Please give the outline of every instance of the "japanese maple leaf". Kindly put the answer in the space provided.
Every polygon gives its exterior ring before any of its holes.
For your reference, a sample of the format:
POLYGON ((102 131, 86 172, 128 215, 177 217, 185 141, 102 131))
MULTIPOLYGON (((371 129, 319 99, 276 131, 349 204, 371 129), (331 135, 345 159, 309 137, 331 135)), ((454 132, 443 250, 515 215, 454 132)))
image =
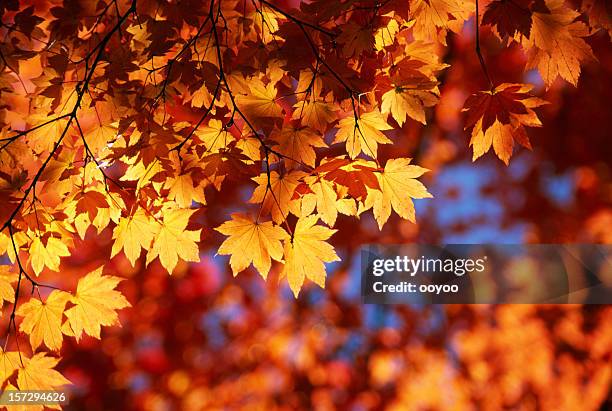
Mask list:
POLYGON ((421 123, 426 125, 425 112, 424 108, 434 106, 438 101, 438 96, 433 92, 423 90, 399 87, 399 86, 386 92, 382 97, 381 111, 384 113, 390 113, 401 127, 408 116, 421 123))
POLYGON ((347 151, 351 159, 356 158, 361 152, 372 158, 376 158, 377 154, 378 144, 388 144, 392 142, 381 131, 393 129, 387 123, 380 111, 376 110, 356 117, 350 115, 340 120, 335 138, 334 143, 345 142, 347 151))
POLYGON ((200 260, 198 244, 201 230, 186 230, 190 216, 197 210, 187 209, 172 209, 163 211, 162 221, 158 225, 158 230, 155 236, 154 241, 147 254, 146 262, 149 263, 159 256, 160 263, 170 274, 174 270, 180 258, 185 261, 197 262, 200 260))
POLYGON ((68 324, 71 332, 78 341, 84 333, 100 340, 101 326, 109 326, 119 324, 119 319, 116 310, 132 306, 119 291, 114 289, 122 279, 116 276, 102 275, 102 266, 79 280, 76 292, 74 296, 70 296, 70 301, 75 305, 64 312, 68 320, 68 324))
POLYGON ((530 33, 532 22, 532 13, 530 9, 533 0, 493 0, 487 7, 482 18, 482 24, 495 26, 499 34, 502 38, 511 37, 518 33, 528 37, 530 33))
POLYGON ((531 47, 527 53, 528 59, 525 70, 537 68, 548 87, 552 85, 553 81, 559 76, 576 86, 581 72, 581 63, 595 59, 591 48, 583 38, 589 35, 588 27, 583 23, 575 20, 580 14, 566 6, 562 0, 546 0, 547 9, 535 11, 533 15, 533 21, 530 38, 525 43, 531 47))
POLYGON ((41 352, 36 354, 29 358, 22 354, 21 359, 24 365, 18 369, 17 384, 20 390, 54 390, 59 387, 72 383, 59 372, 53 368, 59 363, 59 358, 51 357, 47 356, 46 353, 41 352))
POLYGON ((30 336, 30 344, 35 351, 43 342, 51 350, 58 351, 61 347, 63 339, 61 328, 62 315, 66 304, 70 298, 70 294, 57 290, 53 290, 44 302, 37 298, 32 298, 27 302, 20 305, 16 312, 17 315, 24 317, 20 325, 20 331, 24 332, 30 336))
POLYGON ((38 276, 45 266, 54 271, 59 271, 60 257, 65 257, 71 255, 66 245, 62 240, 54 237, 49 237, 46 241, 46 245, 40 237, 36 236, 32 241, 29 251, 30 261, 35 274, 38 276))
POLYGON ((336 261, 340 260, 335 252, 333 246, 326 242, 337 230, 330 229, 321 225, 317 225, 318 218, 315 214, 307 217, 300 218, 296 224, 291 240, 285 242, 284 252, 285 258, 285 264, 281 276, 287 278, 291 289, 296 297, 297 297, 306 277, 324 289, 325 283, 326 272, 324 263, 336 261))
POLYGON ((282 113, 282 109, 276 102, 276 96, 277 92, 274 84, 270 83, 266 85, 261 80, 254 78, 247 83, 251 93, 244 95, 240 95, 236 97, 238 105, 243 113, 250 119, 260 118, 279 117, 282 113))
POLYGON ((473 160, 483 155, 493 146, 495 153, 504 163, 508 164, 513 150, 514 140, 526 148, 532 149, 527 135, 524 126, 537 127, 542 125, 533 108, 546 104, 546 102, 528 93, 534 87, 530 85, 503 83, 491 91, 482 91, 474 94, 466 100, 463 111, 467 112, 466 129, 472 128, 472 135, 470 144, 473 148, 473 160))
POLYGON ((232 214, 231 219, 215 229, 228 237, 219 247, 218 254, 225 255, 230 255, 230 264, 234 276, 246 269, 252 263, 263 278, 266 279, 271 266, 271 259, 282 262, 283 248, 281 241, 286 240, 290 237, 283 228, 275 225, 270 221, 260 222, 242 214, 232 214))
POLYGON ((407 158, 388 159, 383 171, 375 173, 378 179, 380 190, 372 189, 368 189, 368 196, 365 202, 365 209, 373 207, 374 216, 381 230, 384 225, 390 216, 392 208, 401 217, 410 221, 415 222, 415 209, 412 199, 432 198, 432 196, 423 184, 416 179, 429 170, 422 167, 410 164, 411 159, 407 158))
POLYGON ((207 126, 199 127, 194 133, 198 140, 202 141, 205 147, 207 153, 216 153, 226 148, 229 143, 235 140, 235 139, 226 129, 221 121, 215 119, 211 119, 207 126))
POLYGON ((291 201, 295 190, 299 183, 300 179, 307 175, 303 172, 299 171, 292 171, 281 175, 275 171, 271 171, 269 178, 267 173, 263 173, 253 179, 258 185, 249 200, 250 203, 262 203, 262 213, 271 213, 273 221, 278 224, 284 221, 288 216, 289 211, 292 210, 293 205, 291 201))
POLYGON ((473 11, 473 2, 466 0, 410 0, 410 7, 415 23, 413 30, 416 40, 438 40, 445 45, 446 30, 458 31, 461 27, 463 23, 470 15, 473 11), (441 36, 438 35, 438 29, 441 29, 441 36))
POLYGON ((155 228, 155 222, 142 208, 138 208, 131 216, 121 218, 113 231, 113 239, 115 240, 112 247, 111 258, 118 254, 123 249, 126 257, 134 267, 136 261, 139 257, 142 249, 149 250, 154 237, 155 228))
POLYGON ((282 157, 289 168, 294 168, 302 163, 311 167, 315 166, 316 155, 314 148, 318 148, 327 147, 321 134, 308 127, 295 128, 290 126, 286 126, 281 130, 271 138, 279 143, 275 150, 286 157, 282 157))
POLYGON ((310 99, 299 101, 294 105, 294 110, 292 115, 292 119, 301 121, 301 123, 319 131, 324 132, 336 118, 336 109, 334 105, 325 101, 310 99))

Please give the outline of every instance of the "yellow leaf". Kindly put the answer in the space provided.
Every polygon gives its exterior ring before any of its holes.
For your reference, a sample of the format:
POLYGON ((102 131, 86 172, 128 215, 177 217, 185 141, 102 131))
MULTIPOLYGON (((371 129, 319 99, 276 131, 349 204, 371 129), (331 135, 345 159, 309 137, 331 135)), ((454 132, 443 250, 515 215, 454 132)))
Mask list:
POLYGON ((241 111, 250 119, 254 118, 279 117, 282 115, 282 109, 275 101, 277 92, 276 89, 272 83, 266 85, 260 80, 256 78, 252 78, 248 84, 251 92, 246 95, 240 95, 236 97, 238 105, 241 111))
POLYGON ((0 268, 0 309, 5 301, 13 303, 15 295, 15 290, 11 284, 12 283, 17 281, 18 277, 16 273, 10 271, 10 266, 2 265, 0 268))
POLYGON ((200 187, 195 187, 190 173, 186 173, 177 176, 168 178, 165 183, 165 187, 169 189, 168 198, 175 201, 181 208, 189 208, 194 200, 205 205, 205 198, 203 189, 200 187))
POLYGON ((225 149, 229 143, 235 140, 235 139, 224 127, 222 122, 215 119, 211 119, 207 126, 196 129, 195 134, 203 143, 206 148, 208 153, 216 153, 223 149, 225 149))
POLYGON ((375 35, 375 44, 376 50, 381 51, 386 47, 394 44, 396 34, 399 32, 400 28, 398 22, 394 19, 390 19, 386 26, 378 29, 375 35))
POLYGON ((388 144, 392 142, 381 132, 384 130, 389 130, 393 128, 388 125, 381 113, 378 110, 361 115, 357 121, 353 116, 349 116, 339 121, 337 134, 333 143, 346 142, 346 149, 351 159, 355 158, 362 152, 366 155, 372 158, 377 158, 377 152, 378 144, 388 144))
POLYGON ((117 129, 116 125, 99 125, 88 132, 85 136, 85 140, 90 150, 96 155, 117 137, 117 129))
POLYGON ((200 237, 200 230, 192 231, 186 229, 190 216, 196 211, 189 209, 175 209, 164 212, 162 221, 158 232, 156 233, 153 245, 147 255, 147 265, 158 256, 163 267, 171 273, 177 265, 179 257, 186 261, 196 262, 200 261, 198 244, 200 237))
POLYGON ((330 227, 334 225, 338 214, 338 208, 337 204, 338 200, 338 195, 334 187, 334 183, 328 180, 321 178, 313 177, 305 178, 305 181, 313 192, 316 199, 316 207, 322 221, 326 223, 330 227))
POLYGON ((437 96, 431 92, 420 90, 413 90, 409 89, 395 88, 383 94, 382 98, 381 111, 385 114, 390 113, 401 127, 406 119, 406 115, 423 124, 426 124, 424 107, 430 107, 436 104, 438 100, 437 96))
POLYGON ((330 229, 324 226, 316 225, 318 218, 315 214, 304 218, 300 218, 296 224, 291 241, 286 241, 285 246, 285 264, 281 276, 287 278, 291 289, 296 297, 297 297, 306 277, 311 280, 324 289, 326 273, 324 263, 336 261, 339 261, 339 258, 330 244, 326 242, 337 230, 330 229))
POLYGON ((225 235, 230 236, 219 247, 218 253, 222 255, 230 255, 230 265, 234 275, 244 270, 252 263, 264 279, 266 278, 271 266, 271 259, 282 262, 283 252, 283 247, 280 241, 288 239, 288 235, 282 227, 276 226, 271 222, 258 222, 247 216, 239 214, 232 214, 232 220, 225 222, 215 229, 225 235))
POLYGON ((17 370, 20 366, 19 352, 15 351, 4 351, 4 349, 0 348, 0 386, 3 386, 5 381, 17 370))
POLYGON ((113 232, 113 238, 115 241, 112 247, 111 258, 115 256, 122 248, 130 263, 134 266, 141 253, 141 249, 149 250, 154 237, 154 231, 155 221, 150 218, 143 209, 138 208, 132 216, 125 218, 121 218, 118 223, 113 232))
POLYGON ((50 294, 44 303, 37 298, 32 298, 27 302, 20 305, 17 310, 16 314, 24 317, 20 325, 20 331, 27 333, 30 337, 30 343, 34 351, 43 343, 50 349, 56 351, 60 349, 62 344, 63 338, 61 331, 61 322, 65 306, 70 297, 68 293, 54 289, 50 294))
POLYGON ((301 162, 314 168, 316 157, 314 148, 327 147, 321 135, 308 128, 301 128, 297 129, 289 126, 282 129, 283 130, 272 138, 280 144, 274 149, 284 156, 285 164, 290 168, 297 167, 301 162))
POLYGON ((301 120, 302 124, 310 127, 319 131, 324 132, 327 128, 336 118, 335 108, 333 104, 318 100, 305 100, 303 101, 298 101, 294 106, 294 110, 292 114, 292 119, 297 120, 301 120))
POLYGON ((574 21, 580 14, 565 5, 563 0, 546 0, 548 10, 544 12, 534 12, 532 16, 532 25, 530 37, 526 44, 534 46, 528 53, 528 61, 526 65, 526 70, 537 68, 549 88, 555 79, 560 76, 575 86, 577 85, 581 70, 580 65, 583 61, 595 59, 591 47, 582 39, 590 34, 586 25, 581 22, 574 21))
POLYGON ((411 13, 415 22, 413 29, 414 35, 417 40, 423 40, 427 41, 436 40, 444 44, 447 30, 456 31, 460 30, 465 20, 473 13, 474 7, 474 2, 466 0, 411 0, 410 5, 411 13), (442 31, 438 35, 438 30, 442 31))
POLYGON ((55 389, 72 383, 54 368, 59 361, 59 358, 51 357, 47 357, 45 353, 38 353, 29 359, 22 355, 24 366, 18 369, 17 385, 20 390, 55 390, 55 389))
POLYGON ((106 326, 119 325, 119 320, 116 310, 132 306, 130 304, 120 292, 114 289, 122 279, 118 277, 106 275, 102 275, 102 266, 79 280, 76 293, 70 300, 75 305, 67 310, 65 312, 71 330, 78 341, 84 333, 93 337, 100 339, 101 326, 106 326))
POLYGON ((263 173, 253 179, 258 185, 249 201, 251 203, 262 203, 262 213, 271 213, 273 221, 278 224, 284 221, 288 216, 289 211, 293 211, 295 206, 293 205, 292 198, 301 178, 303 178, 306 174, 300 171, 294 171, 281 175, 274 170, 270 172, 269 187, 268 186, 268 177, 266 173, 263 173))
POLYGON ((38 276, 45 266, 54 271, 59 271, 60 257, 65 257, 70 255, 67 247, 61 240, 54 237, 49 237, 45 246, 38 235, 32 241, 29 252, 31 265, 36 275, 38 276))
POLYGON ((366 208, 373 207, 374 215, 380 230, 384 225, 390 216, 392 208, 400 217, 415 222, 415 211, 412 199, 431 198, 432 196, 423 184, 416 179, 429 170, 415 165, 410 165, 410 159, 406 158, 389 159, 386 164, 383 172, 375 173, 379 182, 380 190, 372 190, 368 189, 368 196, 366 199, 366 208))

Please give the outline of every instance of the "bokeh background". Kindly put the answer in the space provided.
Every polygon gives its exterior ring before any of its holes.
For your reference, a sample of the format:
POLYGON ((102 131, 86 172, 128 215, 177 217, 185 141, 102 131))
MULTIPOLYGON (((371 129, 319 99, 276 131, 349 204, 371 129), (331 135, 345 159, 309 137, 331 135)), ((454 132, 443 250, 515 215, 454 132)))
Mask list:
MULTIPOLYGON (((482 32, 483 51, 495 82, 530 82, 536 84, 535 92, 550 102, 539 111, 545 127, 529 131, 534 151, 517 150, 508 168, 490 153, 472 164, 467 135, 462 129, 461 108, 468 94, 487 87, 474 53, 473 20, 466 25, 462 36, 451 36, 446 60, 454 63, 443 75, 441 102, 430 114, 427 127, 411 121, 392 136, 396 144, 382 148, 382 156, 413 156, 417 163, 433 170, 424 179, 435 199, 417 201, 417 225, 393 217, 381 232, 369 214, 359 220, 342 216, 332 241, 343 261, 329 266, 326 290, 308 284, 296 300, 275 270, 265 282, 252 270, 232 278, 227 258, 213 254, 224 237, 210 229, 202 234, 201 263, 179 266, 171 277, 155 262, 146 268, 143 261, 133 268, 122 254, 112 259, 106 271, 127 278, 120 287, 134 307, 121 311, 122 327, 105 328, 101 342, 87 337, 78 346, 70 339, 62 349, 61 371, 73 382, 71 409, 102 410, 288 410, 305 409, 328 410, 612 410, 612 307, 571 305, 461 306, 362 306, 359 294, 358 249, 364 243, 612 243, 612 84, 612 51, 608 34, 601 32, 588 38, 599 61, 585 66, 577 89, 560 81, 547 91, 536 72, 523 73, 525 59, 519 47, 505 47, 484 28, 482 32)), ((90 233, 61 268, 66 281, 109 260, 112 233, 108 229, 99 236, 90 233)), ((254 187, 229 185, 220 193, 209 193, 209 208, 197 216, 206 227, 216 227, 245 202, 254 187)), ((537 281, 538 270, 524 271, 530 280, 537 281)))

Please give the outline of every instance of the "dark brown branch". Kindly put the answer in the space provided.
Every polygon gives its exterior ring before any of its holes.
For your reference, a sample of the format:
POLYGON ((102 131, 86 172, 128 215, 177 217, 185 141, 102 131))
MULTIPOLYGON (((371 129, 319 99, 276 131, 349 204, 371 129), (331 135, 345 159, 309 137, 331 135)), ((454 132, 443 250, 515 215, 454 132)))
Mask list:
POLYGON ((479 4, 478 0, 475 0, 475 29, 476 43, 475 50, 479 59, 481 67, 489 84, 490 89, 493 90, 494 86, 493 82, 489 74, 485 61, 481 52, 480 43, 480 36, 479 31, 480 27, 479 18, 479 4))

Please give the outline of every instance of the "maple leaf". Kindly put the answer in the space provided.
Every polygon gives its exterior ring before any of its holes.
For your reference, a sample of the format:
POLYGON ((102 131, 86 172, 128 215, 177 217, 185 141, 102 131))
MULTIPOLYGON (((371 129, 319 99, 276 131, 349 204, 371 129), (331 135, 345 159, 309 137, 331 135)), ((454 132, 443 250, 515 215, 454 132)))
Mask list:
POLYGON ((215 119, 211 119, 207 126, 196 129, 195 134, 199 140, 203 143, 206 148, 206 152, 215 153, 226 148, 229 143, 235 140, 235 139, 226 129, 221 121, 215 119))
POLYGON ((109 208, 109 205, 104 194, 94 190, 88 190, 81 193, 76 197, 78 198, 77 202, 76 209, 77 214, 81 214, 86 213, 88 216, 90 221, 92 221, 96 218, 99 209, 104 208, 109 208))
POLYGON ((277 92, 274 84, 270 83, 266 85, 258 78, 253 78, 249 80, 248 85, 250 93, 246 95, 240 95, 236 97, 239 107, 249 119, 261 118, 278 117, 282 116, 282 109, 276 102, 276 96, 277 92))
POLYGON ((352 57, 355 55, 359 56, 365 51, 370 51, 374 49, 375 43, 374 33, 370 27, 357 24, 351 21, 349 21, 344 27, 342 32, 336 41, 343 45, 342 51, 345 57, 352 57))
POLYGON ((0 265, 0 309, 5 301, 13 303, 15 295, 15 290, 11 284, 17 281, 18 277, 16 273, 9 271, 10 266, 4 265, 0 265))
POLYGON ((275 134, 272 138, 279 143, 275 150, 285 156, 284 161, 288 168, 294 168, 303 163, 312 167, 315 165, 316 156, 314 148, 318 148, 327 147, 322 136, 311 129, 306 127, 300 128, 295 128, 288 126, 283 128, 280 132, 275 134))
POLYGON ((85 134, 84 138, 87 144, 87 145, 94 155, 99 153, 112 142, 116 139, 117 135, 117 129, 116 125, 109 125, 103 124, 97 126, 85 134))
POLYGON ((473 2, 464 0, 410 0, 411 11, 415 22, 413 29, 416 40, 438 40, 441 44, 445 44, 446 30, 459 31, 464 22, 474 10, 473 2), (439 36, 438 32, 439 28, 441 32, 439 36))
POLYGON ((306 174, 300 171, 292 171, 282 175, 274 170, 270 172, 269 180, 267 174, 263 173, 253 179, 258 185, 249 200, 249 203, 262 203, 261 208, 264 213, 270 212, 275 223, 279 224, 285 220, 288 216, 289 211, 294 207, 291 202, 294 192, 300 181, 306 174))
POLYGON ((51 350, 58 351, 61 347, 63 339, 61 329, 61 322, 65 306, 70 297, 70 294, 57 290, 53 290, 44 302, 36 298, 32 298, 27 302, 20 305, 17 310, 16 314, 24 317, 20 325, 20 330, 25 333, 29 334, 31 347, 35 350, 43 343, 51 350))
POLYGON ((54 390, 61 387, 72 383, 59 372, 53 368, 59 363, 59 358, 49 357, 44 353, 38 353, 29 358, 22 356, 24 366, 19 368, 17 379, 17 385, 20 390, 54 390))
POLYGON ((469 145, 473 147, 473 160, 483 155, 493 146, 495 153, 507 165, 512 154, 514 140, 528 149, 532 148, 523 126, 538 127, 542 124, 532 109, 547 103, 543 100, 532 96, 528 92, 534 87, 530 85, 505 83, 498 86, 493 91, 482 91, 472 95, 466 101, 463 111, 467 112, 466 129, 472 128, 472 137, 469 145))
POLYGON ((113 239, 115 240, 112 247, 111 258, 118 254, 122 249, 133 267, 136 261, 139 257, 142 249, 149 250, 154 237, 154 231, 155 221, 150 218, 142 208, 138 208, 131 216, 127 217, 121 218, 113 231, 113 239))
POLYGON ((607 0, 583 0, 581 6, 581 10, 587 14, 588 16, 591 27, 607 30, 612 39, 612 3, 607 0))
POLYGON ((530 7, 534 0, 495 0, 488 4, 482 18, 482 24, 495 26, 499 34, 502 38, 509 37, 514 37, 515 34, 519 33, 525 36, 529 37, 532 23, 532 15, 530 7))
POLYGON ((116 311, 123 308, 130 307, 130 304, 120 292, 114 289, 118 283, 124 279, 108 275, 102 275, 102 266, 79 279, 76 292, 69 300, 75 305, 65 311, 70 329, 78 341, 84 333, 100 340, 101 326, 106 326, 119 325, 119 319, 116 311))
POLYGON ((408 116, 421 123, 426 124, 424 107, 429 107, 435 105, 438 100, 438 96, 432 92, 399 87, 397 87, 383 94, 381 108, 382 113, 390 113, 401 127, 408 116))
POLYGON ((357 120, 352 116, 345 117, 338 123, 338 130, 335 137, 334 143, 346 142, 346 149, 350 157, 354 159, 362 152, 366 155, 372 158, 376 158, 377 154, 378 144, 389 144, 392 142, 381 131, 393 129, 385 120, 380 111, 377 110, 360 115, 357 120))
POLYGON ((155 235, 154 241, 152 246, 148 252, 146 261, 147 265, 158 256, 163 267, 171 273, 177 265, 179 256, 182 260, 196 262, 200 261, 198 244, 200 237, 201 230, 186 230, 190 216, 197 210, 187 209, 175 209, 164 211, 162 221, 158 225, 159 230, 155 235))
POLYGON ((307 210, 302 212, 302 215, 311 213, 315 205, 322 221, 331 227, 335 224, 339 212, 338 208, 342 206, 343 203, 339 203, 338 194, 335 189, 335 184, 331 181, 315 176, 305 178, 305 181, 310 189, 314 193, 311 195, 307 195, 306 198, 311 197, 313 201, 311 207, 306 207, 307 210))
POLYGON ((259 222, 247 216, 240 214, 232 214, 231 219, 214 229, 223 234, 229 236, 219 247, 218 254, 225 255, 230 255, 230 264, 234 276, 248 268, 251 262, 265 280, 271 266, 271 259, 282 262, 283 252, 282 240, 287 240, 289 236, 283 228, 275 225, 271 222, 259 222))
POLYGON ((429 170, 422 167, 410 164, 411 159, 407 158, 397 158, 388 160, 382 172, 375 173, 379 182, 380 190, 372 189, 368 189, 368 196, 365 203, 366 208, 373 207, 374 215, 380 230, 384 225, 390 216, 392 208, 401 217, 415 223, 415 209, 412 199, 432 198, 432 196, 427 190, 425 186, 416 179, 429 170))
POLYGON ((533 22, 529 39, 525 42, 532 47, 528 52, 528 59, 525 70, 537 68, 549 88, 559 75, 576 87, 581 71, 581 63, 590 60, 595 60, 591 47, 582 39, 590 34, 587 27, 583 22, 574 21, 580 14, 566 6, 562 0, 546 0, 547 10, 534 11, 532 18, 533 22))
POLYGON ((339 258, 330 244, 326 242, 337 230, 331 229, 320 225, 316 225, 318 218, 316 214, 298 219, 291 240, 285 242, 284 252, 285 258, 285 263, 282 271, 281 276, 287 278, 291 289, 296 297, 297 297, 306 277, 324 289, 326 276, 325 263, 339 261, 339 258))
POLYGON ((301 121, 301 123, 314 129, 319 131, 324 132, 336 118, 336 108, 328 102, 314 99, 312 100, 305 100, 297 102, 293 107, 295 109, 292 114, 292 119, 301 121))
POLYGON ((3 386, 5 381, 20 367, 20 353, 17 351, 5 351, 4 348, 0 348, 0 386, 3 386))
POLYGON ((35 274, 38 276, 45 266, 54 271, 59 271, 60 257, 65 257, 71 255, 67 247, 60 239, 53 237, 48 238, 45 245, 39 236, 35 236, 29 248, 30 262, 35 274))
POLYGON ((194 182, 190 173, 185 173, 167 179, 164 187, 169 188, 168 198, 175 201, 180 207, 186 208, 191 206, 193 200, 197 200, 198 202, 205 203, 205 199, 203 195, 203 190, 200 189, 194 186, 194 182))

